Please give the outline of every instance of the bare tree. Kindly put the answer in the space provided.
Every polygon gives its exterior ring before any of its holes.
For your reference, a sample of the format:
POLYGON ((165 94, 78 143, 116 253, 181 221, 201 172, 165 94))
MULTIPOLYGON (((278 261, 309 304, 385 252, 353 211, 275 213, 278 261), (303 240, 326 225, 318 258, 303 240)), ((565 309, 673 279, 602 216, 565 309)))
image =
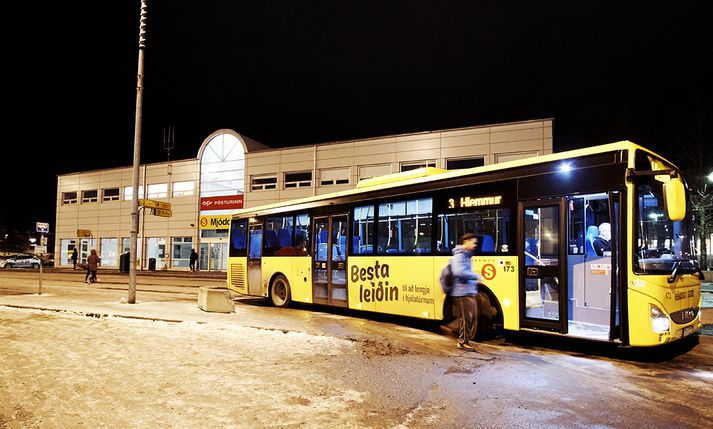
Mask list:
POLYGON ((713 170, 713 131, 710 127, 713 123, 713 100, 710 96, 702 97, 700 92, 696 92, 691 98, 690 104, 679 108, 674 119, 675 124, 669 138, 675 146, 674 160, 683 171, 689 188, 691 192, 691 211, 694 217, 694 238, 700 249, 699 262, 704 270, 709 268, 707 243, 705 239, 710 237, 713 232, 713 184, 708 183, 708 176, 713 170))

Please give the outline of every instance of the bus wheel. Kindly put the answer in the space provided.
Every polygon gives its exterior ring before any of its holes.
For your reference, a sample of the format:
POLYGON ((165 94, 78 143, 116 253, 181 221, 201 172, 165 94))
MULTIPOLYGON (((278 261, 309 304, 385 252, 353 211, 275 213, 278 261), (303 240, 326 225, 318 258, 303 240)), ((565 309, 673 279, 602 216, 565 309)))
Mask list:
POLYGON ((290 304, 291 300, 291 293, 289 283, 286 278, 282 275, 278 275, 272 280, 270 287, 270 297, 272 304, 276 307, 282 308, 286 307, 290 304))

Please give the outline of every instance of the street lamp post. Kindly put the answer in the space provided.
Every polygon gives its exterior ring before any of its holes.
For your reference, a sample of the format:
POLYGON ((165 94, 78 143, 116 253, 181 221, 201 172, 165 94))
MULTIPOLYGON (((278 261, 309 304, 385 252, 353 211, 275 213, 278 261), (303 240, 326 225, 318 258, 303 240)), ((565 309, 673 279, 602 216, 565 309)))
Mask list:
POLYGON ((144 56, 146 37, 147 0, 141 0, 138 61, 135 121, 134 149, 133 160, 133 182, 132 180, 133 189, 131 215, 130 246, 130 262, 128 296, 128 303, 133 304, 136 300, 136 272, 139 217, 138 191, 139 187, 140 157, 142 118, 142 100, 143 86, 144 56))

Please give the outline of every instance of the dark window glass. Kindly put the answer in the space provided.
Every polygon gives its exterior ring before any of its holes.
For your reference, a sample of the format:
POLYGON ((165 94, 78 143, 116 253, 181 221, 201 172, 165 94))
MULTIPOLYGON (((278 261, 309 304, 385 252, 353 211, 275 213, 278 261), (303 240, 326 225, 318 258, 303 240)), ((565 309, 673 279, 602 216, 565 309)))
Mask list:
POLYGON ((484 166, 484 160, 481 156, 477 158, 459 159, 451 159, 447 160, 447 170, 463 169, 484 166))
POLYGON ((246 256, 247 242, 247 219, 233 219, 231 223, 230 234, 230 242, 229 257, 242 257, 246 256))

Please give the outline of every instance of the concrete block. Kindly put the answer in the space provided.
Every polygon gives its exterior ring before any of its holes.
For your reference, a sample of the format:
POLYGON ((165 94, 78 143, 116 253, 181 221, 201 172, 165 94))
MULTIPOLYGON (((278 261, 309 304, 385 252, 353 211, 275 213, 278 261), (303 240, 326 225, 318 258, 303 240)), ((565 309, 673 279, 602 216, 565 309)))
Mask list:
POLYGON ((207 312, 233 313, 234 309, 234 303, 231 297, 230 293, 227 289, 223 289, 200 287, 198 298, 198 307, 207 312))

